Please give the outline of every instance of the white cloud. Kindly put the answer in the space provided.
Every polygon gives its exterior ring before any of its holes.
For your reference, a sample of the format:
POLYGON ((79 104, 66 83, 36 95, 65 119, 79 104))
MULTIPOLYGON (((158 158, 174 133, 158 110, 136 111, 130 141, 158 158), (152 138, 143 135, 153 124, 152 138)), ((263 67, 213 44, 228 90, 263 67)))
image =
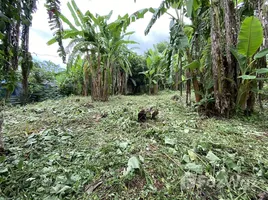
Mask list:
MULTIPOLYGON (((52 31, 50 29, 48 23, 48 15, 44 6, 45 0, 39 0, 37 12, 33 16, 33 22, 32 27, 30 33, 30 51, 35 53, 39 59, 46 60, 50 60, 58 64, 62 64, 61 58, 58 56, 57 52, 58 46, 55 44, 51 46, 47 46, 46 43, 49 39, 53 37, 52 31)), ((135 4, 133 0, 75 0, 78 6, 84 13, 88 10, 95 14, 96 13, 103 15, 108 14, 112 9, 113 11, 112 20, 116 19, 118 15, 131 14, 141 9, 150 7, 157 8, 163 0, 137 0, 135 4)), ((150 32, 147 36, 144 35, 144 31, 148 24, 152 15, 151 13, 148 13, 144 19, 141 19, 135 22, 130 25, 129 30, 137 32, 131 37, 137 39, 140 44, 142 51, 149 47, 154 43, 158 42, 160 37, 161 41, 164 38, 168 39, 169 31, 169 24, 170 20, 168 15, 162 16, 156 23, 152 28, 150 32)), ((67 6, 67 0, 62 0, 61 12, 71 20, 72 18, 67 6)))

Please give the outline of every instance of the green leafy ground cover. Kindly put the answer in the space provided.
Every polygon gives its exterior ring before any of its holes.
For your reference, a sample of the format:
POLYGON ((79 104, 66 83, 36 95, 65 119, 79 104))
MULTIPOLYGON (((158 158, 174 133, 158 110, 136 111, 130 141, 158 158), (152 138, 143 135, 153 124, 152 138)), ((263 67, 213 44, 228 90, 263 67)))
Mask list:
POLYGON ((183 101, 174 101, 170 98, 175 94, 169 91, 157 96, 122 96, 112 97, 108 103, 91 103, 90 98, 78 97, 70 97, 59 100, 51 100, 22 107, 6 108, 4 132, 6 147, 12 152, 8 155, 0 157, 0 199, 258 199, 258 195, 268 191, 268 131, 267 114, 263 113, 248 118, 244 117, 226 120, 201 117, 191 108, 185 108, 183 101), (150 120, 145 123, 137 123, 137 114, 142 107, 157 107, 160 111, 157 120, 150 120))

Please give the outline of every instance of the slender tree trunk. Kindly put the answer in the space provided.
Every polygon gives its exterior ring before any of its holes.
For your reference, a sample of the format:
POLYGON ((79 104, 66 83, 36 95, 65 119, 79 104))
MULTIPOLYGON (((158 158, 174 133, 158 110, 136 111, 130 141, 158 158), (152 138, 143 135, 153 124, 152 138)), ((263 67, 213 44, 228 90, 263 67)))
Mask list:
POLYGON ((181 97, 183 94, 182 90, 183 90, 182 75, 183 70, 182 67, 182 62, 180 57, 179 60, 179 78, 180 86, 179 84, 180 88, 180 93, 181 97))
POLYGON ((24 106, 27 102, 28 96, 28 74, 25 75, 25 73, 22 77, 22 86, 23 90, 22 103, 24 106))
POLYGON ((175 81, 174 90, 177 91, 179 86, 179 73, 177 70, 175 73, 175 81))
POLYGON ((191 105, 191 85, 190 72, 188 69, 186 72, 186 79, 187 77, 186 86, 186 105, 191 105))
POLYGON ((127 94, 128 90, 127 92, 128 88, 128 73, 126 72, 124 72, 125 76, 124 89, 124 95, 128 95, 127 94))
POLYGON ((154 83, 153 91, 154 95, 157 95, 158 93, 158 83, 156 83, 155 85, 154 83))
MULTIPOLYGON (((264 1, 262 0, 258 0, 257 4, 258 16, 262 24, 264 31, 264 40, 261 50, 267 48, 268 48, 268 5, 264 4, 264 1)), ((266 62, 266 57, 263 58, 258 61, 258 62, 257 66, 260 68, 266 68, 267 63, 266 62)), ((262 103, 262 95, 260 92, 258 95, 258 100, 261 111, 262 110, 264 109, 262 103)), ((264 83, 261 79, 259 82, 258 80, 258 89, 261 91, 263 89, 264 83)), ((263 75, 258 75, 258 79, 259 78, 263 77, 263 75)))
POLYGON ((2 127, 4 119, 3 116, 2 109, 3 111, 2 105, 0 105, 0 155, 4 153, 5 151, 4 147, 3 138, 2 127))
POLYGON ((151 95, 151 82, 152 82, 149 78, 149 95, 151 95))

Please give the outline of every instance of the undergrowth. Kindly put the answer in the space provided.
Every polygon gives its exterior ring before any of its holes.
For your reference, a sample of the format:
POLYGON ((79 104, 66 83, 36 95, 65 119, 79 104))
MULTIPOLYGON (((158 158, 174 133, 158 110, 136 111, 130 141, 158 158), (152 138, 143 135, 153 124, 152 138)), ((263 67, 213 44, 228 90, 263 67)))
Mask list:
POLYGON ((250 118, 240 117, 224 120, 199 116, 192 108, 185 107, 183 100, 175 101, 170 99, 174 93, 166 92, 156 96, 120 96, 112 97, 108 103, 91 103, 90 98, 78 97, 70 97, 59 100, 49 100, 41 103, 28 105, 24 107, 10 107, 5 110, 4 140, 6 146, 10 151, 9 155, 0 157, 0 199, 127 199, 253 199, 258 199, 258 195, 268 191, 268 133, 267 114, 263 113, 254 115, 250 118), (156 120, 149 120, 144 123, 137 122, 137 115, 140 109, 155 106, 160 111, 156 120))

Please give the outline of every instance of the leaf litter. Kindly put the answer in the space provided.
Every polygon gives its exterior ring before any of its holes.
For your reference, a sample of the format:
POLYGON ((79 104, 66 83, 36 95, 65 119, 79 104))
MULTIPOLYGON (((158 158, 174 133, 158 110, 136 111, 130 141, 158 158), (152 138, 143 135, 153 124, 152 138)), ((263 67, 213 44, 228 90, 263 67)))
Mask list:
POLYGON ((226 120, 221 120, 213 118, 208 119, 198 115, 193 108, 186 108, 182 101, 175 101, 171 99, 175 92, 164 92, 156 96, 113 96, 109 102, 91 102, 90 98, 80 97, 70 97, 57 100, 48 100, 41 103, 28 105, 24 107, 13 107, 5 108, 4 141, 10 152, 7 156, 0 156, 0 198, 5 199, 257 199, 265 196, 268 190, 268 160, 267 113, 255 115, 250 118, 238 117, 226 120), (137 117, 140 110, 147 107, 154 107, 158 109, 159 113, 156 120, 148 120, 143 123, 139 123, 137 117))

